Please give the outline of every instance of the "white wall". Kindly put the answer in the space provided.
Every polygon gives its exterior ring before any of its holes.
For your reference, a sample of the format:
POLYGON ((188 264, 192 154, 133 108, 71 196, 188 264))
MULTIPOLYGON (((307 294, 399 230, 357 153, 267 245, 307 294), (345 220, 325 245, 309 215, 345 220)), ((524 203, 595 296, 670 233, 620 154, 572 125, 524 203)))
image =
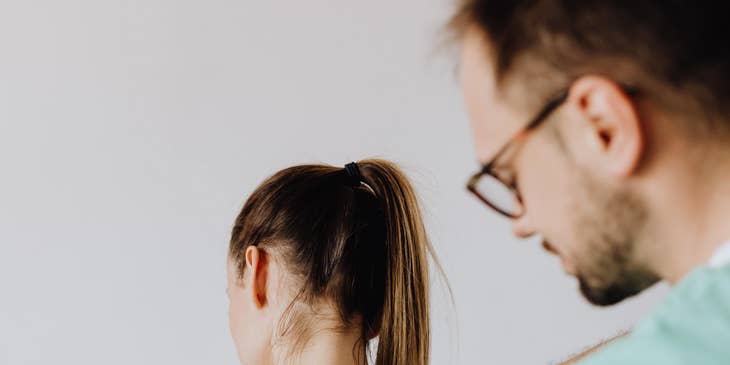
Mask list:
POLYGON ((229 229, 244 199, 264 177, 289 164, 320 161, 337 165, 375 155, 401 162, 421 192, 432 237, 452 285, 456 302, 455 314, 450 314, 443 296, 434 302, 434 364, 548 364, 632 324, 664 293, 662 289, 607 311, 591 307, 579 297, 574 280, 563 275, 556 260, 543 253, 536 241, 520 242, 510 237, 508 225, 466 194, 462 185, 476 164, 454 74, 454 55, 437 51, 439 28, 452 8, 448 0, 321 0, 299 1, 206 0, 1 0, 0 11, 0 364, 236 364, 227 328, 224 261, 229 229))

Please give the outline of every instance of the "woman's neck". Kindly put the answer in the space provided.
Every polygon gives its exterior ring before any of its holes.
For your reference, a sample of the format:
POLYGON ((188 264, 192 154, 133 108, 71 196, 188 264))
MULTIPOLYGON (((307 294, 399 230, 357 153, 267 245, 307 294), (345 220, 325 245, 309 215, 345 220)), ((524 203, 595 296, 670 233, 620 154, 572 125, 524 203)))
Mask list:
MULTIPOLYGON (((364 350, 359 342, 360 338, 359 331, 349 331, 319 330, 312 332, 312 336, 307 340, 301 352, 290 354, 293 355, 280 363, 284 364, 323 365, 349 365, 364 364, 365 356, 364 350), (363 356, 359 359, 355 356, 363 356)), ((276 355, 274 358, 283 358, 276 355)))

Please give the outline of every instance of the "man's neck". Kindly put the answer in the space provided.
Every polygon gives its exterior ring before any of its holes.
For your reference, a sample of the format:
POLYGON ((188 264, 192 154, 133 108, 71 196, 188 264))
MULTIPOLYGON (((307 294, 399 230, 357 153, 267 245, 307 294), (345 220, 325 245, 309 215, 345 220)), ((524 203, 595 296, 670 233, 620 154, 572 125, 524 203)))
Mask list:
POLYGON ((650 256, 649 261, 659 275, 671 284, 675 284, 696 267, 706 264, 717 248, 730 238, 730 159, 718 159, 712 160, 705 160, 702 167, 685 162, 685 166, 677 166, 671 171, 687 171, 681 174, 668 172, 657 181, 662 181, 650 187, 647 192, 652 201, 655 218, 650 226, 646 254, 650 256))

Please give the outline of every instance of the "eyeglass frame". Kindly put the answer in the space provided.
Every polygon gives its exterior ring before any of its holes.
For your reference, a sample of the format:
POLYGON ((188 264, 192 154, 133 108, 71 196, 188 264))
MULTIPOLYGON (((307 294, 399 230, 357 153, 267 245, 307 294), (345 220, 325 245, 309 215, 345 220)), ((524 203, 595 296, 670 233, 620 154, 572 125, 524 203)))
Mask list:
POLYGON ((552 99, 548 101, 536 116, 520 130, 509 139, 505 143, 492 158, 491 160, 484 164, 480 170, 471 176, 467 183, 467 190, 477 197, 481 201, 502 215, 512 219, 516 219, 524 215, 524 208, 521 214, 512 214, 500 208, 494 203, 491 202, 478 191, 476 187, 478 183, 483 176, 488 175, 492 177, 513 193, 518 202, 522 204, 521 195, 514 185, 507 184, 493 171, 496 163, 509 148, 517 141, 523 139, 528 133, 536 128, 567 100, 569 95, 569 89, 565 89, 552 99))

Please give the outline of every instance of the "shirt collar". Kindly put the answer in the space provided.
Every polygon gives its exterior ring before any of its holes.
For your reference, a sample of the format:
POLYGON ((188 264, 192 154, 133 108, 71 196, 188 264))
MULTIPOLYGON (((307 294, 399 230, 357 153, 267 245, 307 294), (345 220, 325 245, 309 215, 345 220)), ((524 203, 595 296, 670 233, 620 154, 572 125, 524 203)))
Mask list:
POLYGON ((730 241, 727 241, 716 249, 713 255, 708 262, 708 267, 718 267, 730 263, 730 241))

